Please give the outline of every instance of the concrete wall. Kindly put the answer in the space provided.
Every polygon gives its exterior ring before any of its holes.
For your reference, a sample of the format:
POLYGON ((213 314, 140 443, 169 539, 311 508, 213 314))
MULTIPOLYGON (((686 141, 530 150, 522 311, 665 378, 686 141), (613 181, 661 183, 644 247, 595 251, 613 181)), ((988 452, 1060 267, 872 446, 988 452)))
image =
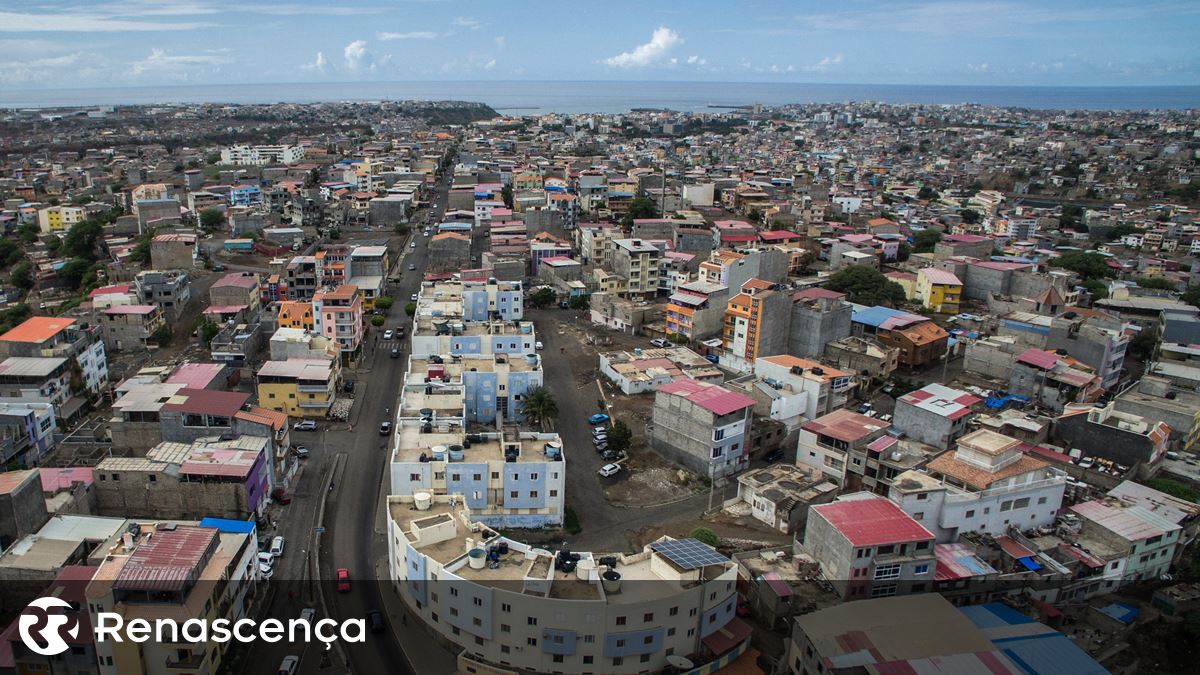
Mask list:
POLYGON ((95 486, 98 514, 102 516, 192 520, 208 517, 246 519, 253 514, 248 503, 245 484, 238 482, 182 482, 162 472, 96 470, 95 486), (112 480, 113 473, 119 475, 119 480, 112 480))
POLYGON ((673 461, 702 476, 718 477, 735 473, 743 467, 737 460, 739 456, 749 452, 747 432, 750 420, 750 407, 715 421, 712 413, 681 396, 657 392, 653 412, 654 425, 649 438, 652 446, 673 461), (727 433, 719 442, 712 439, 718 422, 728 424, 733 416, 740 416, 743 421, 738 430, 727 433), (720 456, 713 458, 713 448, 720 448, 720 456))
POLYGON ((19 484, 6 494, 0 494, 0 546, 6 549, 12 543, 26 535, 36 533, 48 520, 48 514, 42 492, 40 478, 37 470, 27 470, 19 484))
POLYGON ((1087 455, 1108 459, 1126 466, 1149 462, 1154 451, 1153 445, 1147 437, 1111 426, 1089 422, 1087 413, 1058 418, 1054 426, 1054 435, 1064 447, 1080 449, 1087 455))
POLYGON ((972 265, 966 265, 966 276, 961 278, 964 283, 962 294, 963 299, 979 301, 986 301, 990 295, 1008 295, 1012 271, 998 270, 972 265))
POLYGON ((939 414, 905 402, 898 398, 895 405, 893 425, 914 440, 942 449, 948 449, 952 441, 965 433, 967 421, 974 416, 969 414, 956 420, 952 420, 939 414))
POLYGON ((852 308, 849 304, 838 300, 820 300, 814 303, 800 302, 794 303, 791 310, 791 322, 786 353, 803 358, 821 358, 826 344, 850 336, 852 308))
POLYGON ((1024 350, 1025 346, 1018 343, 989 339, 968 343, 965 350, 964 369, 970 373, 997 380, 1007 380, 1018 353, 1024 350))

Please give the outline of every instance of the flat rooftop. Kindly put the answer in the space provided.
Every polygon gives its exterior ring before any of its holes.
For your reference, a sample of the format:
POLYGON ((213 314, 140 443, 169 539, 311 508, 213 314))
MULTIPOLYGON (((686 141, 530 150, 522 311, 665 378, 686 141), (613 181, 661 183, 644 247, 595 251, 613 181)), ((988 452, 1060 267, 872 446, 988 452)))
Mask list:
POLYGON ((511 433, 502 443, 497 432, 482 434, 467 434, 458 426, 450 426, 448 432, 441 432, 436 425, 430 433, 422 433, 420 424, 407 422, 396 429, 396 447, 393 453, 393 462, 418 462, 422 453, 431 458, 433 448, 440 446, 463 446, 467 435, 476 440, 471 440, 469 448, 463 447, 464 463, 505 462, 505 447, 517 446, 519 450, 517 461, 543 462, 548 460, 545 450, 547 445, 556 446, 560 449, 560 457, 563 445, 560 437, 555 433, 520 432, 517 438, 513 438, 511 433))

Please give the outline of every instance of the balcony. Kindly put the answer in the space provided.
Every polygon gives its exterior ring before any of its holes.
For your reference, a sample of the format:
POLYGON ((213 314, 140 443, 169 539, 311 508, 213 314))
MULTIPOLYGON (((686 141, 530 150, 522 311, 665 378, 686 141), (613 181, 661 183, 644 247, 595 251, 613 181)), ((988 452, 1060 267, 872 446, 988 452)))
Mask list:
POLYGON ((958 503, 975 501, 980 499, 1022 492, 1027 492, 1065 483, 1068 477, 1067 473, 1052 469, 1046 470, 1055 474, 1051 477, 1014 486, 1001 487, 980 491, 949 492, 945 498, 945 502, 958 503))

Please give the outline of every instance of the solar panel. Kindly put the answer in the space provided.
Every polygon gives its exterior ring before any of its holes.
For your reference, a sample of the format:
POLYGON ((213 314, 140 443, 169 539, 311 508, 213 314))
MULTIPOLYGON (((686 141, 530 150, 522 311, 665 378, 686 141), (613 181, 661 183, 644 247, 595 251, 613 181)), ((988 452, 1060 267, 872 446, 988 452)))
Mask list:
POLYGON ((658 542, 650 545, 652 550, 661 554, 680 568, 687 570, 695 569, 710 565, 727 563, 728 559, 709 546, 693 538, 658 542))

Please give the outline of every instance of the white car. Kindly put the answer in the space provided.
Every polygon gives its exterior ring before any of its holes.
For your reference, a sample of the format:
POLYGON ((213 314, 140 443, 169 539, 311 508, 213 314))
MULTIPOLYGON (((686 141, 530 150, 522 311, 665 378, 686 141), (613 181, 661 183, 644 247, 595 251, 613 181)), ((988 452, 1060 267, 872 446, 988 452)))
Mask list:
POLYGON ((651 345, 655 347, 661 348, 665 348, 670 345, 669 341, 661 338, 651 340, 651 345))
POLYGON ((542 350, 544 347, 543 343, 540 341, 536 341, 535 344, 535 350, 542 350))
POLYGON ((314 431, 318 428, 315 422, 311 420, 304 420, 294 424, 293 429, 297 431, 314 431))
POLYGON ((415 293, 410 296, 410 300, 414 302, 418 301, 418 295, 415 293))
POLYGON ((395 334, 393 329, 389 329, 384 332, 383 337, 384 340, 392 340, 395 334))
POLYGON ((416 247, 416 245, 415 240, 414 242, 410 242, 410 249, 415 249, 416 247))
POLYGON ((274 558, 282 557, 281 556, 284 551, 285 543, 285 538, 282 536, 277 536, 272 539, 269 554, 274 558))
POLYGON ((278 675, 295 675, 298 669, 300 658, 294 655, 289 655, 283 659, 278 670, 278 675))
POLYGON ((609 477, 618 473, 621 468, 619 464, 607 464, 598 469, 598 474, 602 477, 609 477))

